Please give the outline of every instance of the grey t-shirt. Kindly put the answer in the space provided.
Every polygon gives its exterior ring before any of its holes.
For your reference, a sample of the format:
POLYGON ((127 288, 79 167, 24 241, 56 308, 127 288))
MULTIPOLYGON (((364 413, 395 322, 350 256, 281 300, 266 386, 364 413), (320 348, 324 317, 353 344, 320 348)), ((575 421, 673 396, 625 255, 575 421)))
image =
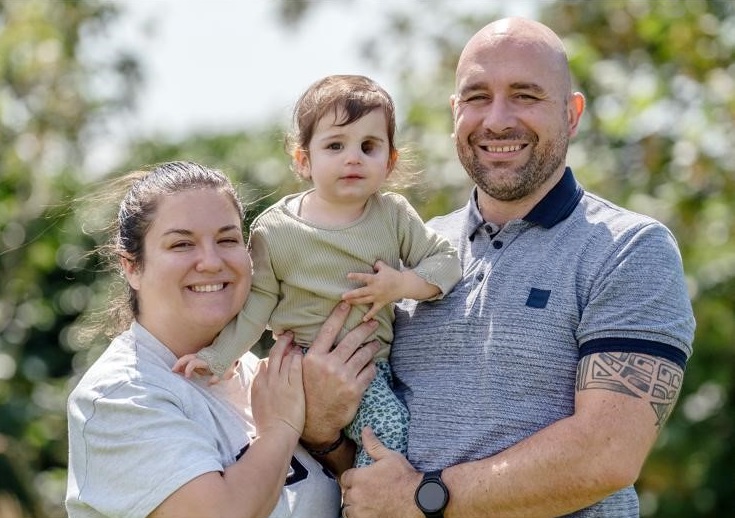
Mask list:
MULTIPOLYGON (((209 387, 206 379, 189 380, 170 371, 176 359, 172 352, 135 322, 129 330, 118 336, 84 376, 68 398, 69 436, 69 474, 66 503, 70 518, 105 517, 145 517, 180 486, 207 472, 222 471, 243 453, 255 431, 250 409, 249 388, 257 358, 249 353, 244 356, 234 378, 209 387)), ((338 517, 340 508, 340 493, 337 481, 299 446, 292 459, 290 472, 271 518, 338 517)))
MULTIPOLYGON (((627 211, 581 190, 568 169, 563 179, 523 220, 510 221, 501 229, 483 221, 473 198, 463 210, 428 222, 459 249, 464 277, 442 301, 418 303, 407 301, 396 310, 395 337, 391 357, 398 394, 405 400, 410 413, 408 459, 418 470, 427 471, 492 456, 574 412, 575 375, 580 357, 590 346, 601 352, 623 351, 661 355, 682 365, 691 353, 694 321, 677 246, 669 230, 650 218, 627 211)), ((638 517, 638 502, 633 486, 574 516, 587 517, 638 517)))

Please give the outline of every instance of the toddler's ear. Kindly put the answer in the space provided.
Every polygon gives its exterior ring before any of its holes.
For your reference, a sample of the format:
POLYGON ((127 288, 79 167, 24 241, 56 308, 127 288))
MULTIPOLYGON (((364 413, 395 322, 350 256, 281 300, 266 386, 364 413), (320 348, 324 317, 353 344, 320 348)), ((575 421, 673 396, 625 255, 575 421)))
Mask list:
POLYGON ((304 149, 298 147, 293 153, 293 160, 296 171, 298 175, 307 180, 311 178, 310 167, 309 159, 308 154, 304 149))
POLYGON ((388 161, 387 169, 389 174, 393 171, 399 158, 399 153, 397 150, 393 150, 390 154, 388 161))

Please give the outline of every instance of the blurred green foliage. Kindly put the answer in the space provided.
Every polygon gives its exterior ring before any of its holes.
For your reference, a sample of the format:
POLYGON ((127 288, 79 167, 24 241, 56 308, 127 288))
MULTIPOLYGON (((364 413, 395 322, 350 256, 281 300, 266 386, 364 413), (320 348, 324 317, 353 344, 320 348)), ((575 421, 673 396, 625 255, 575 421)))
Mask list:
MULTIPOLYGON (((643 515, 672 518, 728 516, 735 507, 733 431, 735 416, 735 240, 734 235, 735 177, 735 4, 730 0, 605 0, 540 2, 538 17, 564 37, 578 86, 589 102, 580 133, 571 146, 569 161, 586 188, 634 210, 654 216, 670 227, 679 240, 698 324, 694 355, 687 370, 682 396, 638 482, 643 515)), ((84 171, 89 139, 104 134, 106 122, 132 104, 141 79, 135 56, 118 53, 96 61, 84 52, 123 16, 108 0, 0 0, 0 517, 62 517, 66 477, 65 399, 69 389, 106 342, 80 343, 78 330, 85 314, 103 304, 111 279, 88 253, 102 235, 81 229, 99 229, 106 212, 83 201, 95 184, 84 171), (92 88, 103 80, 106 88, 92 88)), ((453 87, 453 68, 462 45, 475 30, 500 14, 495 3, 471 11, 450 0, 414 1, 392 5, 384 16, 384 27, 361 47, 365 59, 395 74, 402 86, 394 94, 400 113, 400 138, 410 148, 423 172, 422 184, 406 193, 426 219, 464 204, 470 184, 454 155, 448 99, 453 87)), ((192 159, 222 169, 241 185, 243 197, 250 202, 249 219, 285 193, 301 188, 290 171, 283 147, 283 128, 274 125, 235 133, 192 135, 177 141, 139 141, 130 148, 125 163, 110 174, 165 160, 192 159)), ((274 3, 285 25, 304 23, 315 2, 283 0, 274 3)))
POLYGON ((116 14, 110 3, 91 0, 56 2, 41 0, 1 0, 0 11, 0 516, 64 517, 61 506, 66 480, 66 439, 65 402, 68 378, 73 369, 74 350, 68 339, 68 327, 87 306, 94 272, 84 256, 90 245, 68 205, 87 180, 81 171, 88 132, 101 131, 108 116, 129 104, 137 77, 135 61, 123 54, 101 63, 82 64, 83 42, 101 36, 116 14), (92 94, 92 79, 111 81, 105 96, 92 94))

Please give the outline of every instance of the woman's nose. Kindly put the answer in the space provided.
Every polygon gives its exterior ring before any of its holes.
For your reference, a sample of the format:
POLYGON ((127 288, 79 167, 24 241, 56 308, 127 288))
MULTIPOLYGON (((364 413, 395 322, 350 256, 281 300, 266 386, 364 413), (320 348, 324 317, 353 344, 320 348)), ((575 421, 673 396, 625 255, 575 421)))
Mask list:
POLYGON ((219 252, 215 246, 211 245, 205 245, 200 248, 200 253, 198 258, 196 267, 197 271, 218 271, 222 269, 223 265, 223 260, 219 252))

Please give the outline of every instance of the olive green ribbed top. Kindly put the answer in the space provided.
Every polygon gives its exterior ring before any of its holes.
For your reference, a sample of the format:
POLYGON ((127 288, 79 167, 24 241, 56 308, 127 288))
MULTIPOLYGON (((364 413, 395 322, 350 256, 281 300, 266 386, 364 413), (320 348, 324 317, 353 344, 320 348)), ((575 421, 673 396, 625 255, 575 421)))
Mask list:
MULTIPOLYGON (((267 326, 277 334, 289 330, 295 334, 294 342, 306 346, 311 344, 322 324, 346 291, 360 287, 359 283, 346 279, 349 272, 373 273, 373 266, 379 259, 396 269, 409 268, 426 281, 440 287, 442 297, 451 290, 462 274, 456 251, 445 238, 425 226, 419 215, 403 196, 388 192, 373 195, 368 201, 361 217, 346 225, 331 227, 317 225, 302 218, 289 207, 298 206, 303 193, 287 196, 260 214, 251 226, 250 245, 254 271, 252 289, 239 316, 225 327, 213 344, 197 354, 208 363, 213 373, 222 375, 230 364, 258 341, 267 326)), ((387 358, 393 337, 394 305, 388 304, 375 316, 380 325, 369 341, 376 339, 382 344, 377 357, 387 358)), ((361 322, 370 306, 362 305, 354 307, 337 340, 361 322)))

